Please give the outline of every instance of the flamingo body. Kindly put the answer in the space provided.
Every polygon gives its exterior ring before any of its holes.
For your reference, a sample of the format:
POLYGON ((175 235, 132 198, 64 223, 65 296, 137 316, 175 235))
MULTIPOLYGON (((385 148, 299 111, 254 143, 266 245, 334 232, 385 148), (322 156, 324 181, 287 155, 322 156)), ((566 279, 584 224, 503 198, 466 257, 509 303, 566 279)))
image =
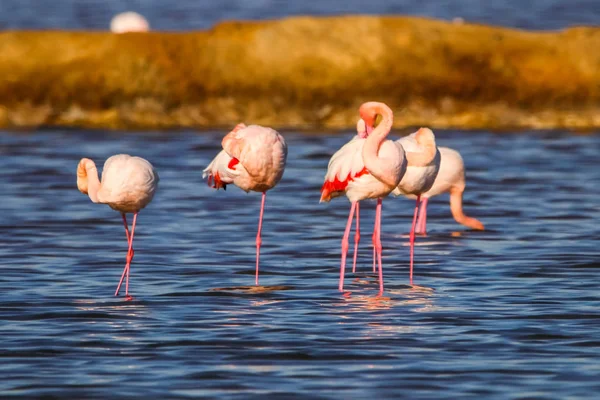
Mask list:
POLYGON ((354 271, 359 240, 359 201, 366 199, 377 199, 376 218, 373 239, 374 258, 378 257, 380 294, 383 294, 383 278, 381 256, 382 251, 380 233, 382 198, 386 196, 397 187, 405 172, 407 164, 402 146, 386 139, 391 129, 393 122, 393 112, 387 105, 377 102, 368 102, 361 105, 359 112, 361 117, 358 122, 357 129, 358 135, 340 149, 331 157, 323 185, 321 189, 321 202, 329 202, 331 199, 345 194, 351 202, 351 207, 342 242, 342 252, 340 270, 339 290, 343 291, 345 264, 348 247, 348 238, 355 211, 357 216, 354 258, 354 271), (382 122, 375 128, 375 120, 379 114, 383 117, 382 122))
POLYGON ((459 152, 447 147, 438 147, 438 150, 441 156, 438 173, 432 186, 426 192, 422 194, 422 198, 430 198, 449 191, 454 188, 464 191, 465 183, 464 162, 459 152))
POLYGON ((141 15, 135 12, 125 12, 115 15, 111 21, 110 28, 113 33, 138 32, 145 32, 149 31, 150 27, 148 21, 141 15))
POLYGON ((96 165, 91 159, 85 158, 81 159, 77 168, 77 186, 82 193, 87 194, 94 203, 107 204, 113 209, 121 213, 128 243, 128 250, 125 267, 115 293, 115 297, 118 294, 123 281, 126 276, 126 296, 129 297, 128 288, 131 262, 134 256, 133 241, 138 212, 151 202, 158 187, 159 177, 151 164, 145 159, 124 154, 118 154, 106 160, 102 173, 102 179, 98 180, 98 173, 96 165), (134 213, 133 222, 130 234, 125 213, 134 213))
POLYGON ((203 171, 203 177, 208 179, 208 184, 215 189, 223 188, 225 191, 227 184, 234 184, 246 192, 251 191, 263 192, 256 241, 256 265, 255 284, 258 285, 260 249, 262 243, 261 234, 266 192, 277 184, 283 176, 287 155, 287 146, 283 137, 276 131, 270 128, 254 125, 239 124, 223 138, 222 143, 223 150, 219 153, 203 171))
POLYGON ((216 156, 203 172, 203 177, 208 177, 210 183, 215 189, 224 188, 228 184, 233 184, 246 192, 251 191, 264 192, 272 188, 279 182, 283 175, 287 156, 287 146, 283 137, 276 131, 270 128, 254 125, 247 126, 240 124, 231 132, 223 138, 222 143, 223 150, 216 156))
MULTIPOLYGON (((438 149, 434 158, 426 166, 414 166, 409 163, 406 169, 406 172, 397 188, 391 193, 396 196, 403 195, 417 195, 428 191, 433 186, 440 167, 441 155, 438 149)), ((396 143, 401 144, 406 152, 417 153, 423 152, 423 145, 419 144, 416 138, 417 132, 395 141, 396 143)))
MULTIPOLYGON (((356 136, 335 153, 330 160, 322 189, 321 201, 327 202, 334 198, 345 194, 351 202, 360 201, 366 199, 375 199, 387 196, 390 192, 390 187, 369 173, 364 164, 362 157, 362 152, 366 139, 356 136)), ((389 140, 383 142, 379 149, 379 155, 382 159, 391 160, 389 165, 391 174, 401 176, 406 167, 403 148, 389 140)))
POLYGON ((115 155, 106 160, 102 173, 101 185, 98 194, 99 203, 107 204, 114 210, 124 213, 130 213, 137 212, 144 208, 152 201, 158 185, 159 178, 157 173, 149 162, 143 158, 122 154, 115 155))
POLYGON ((418 209, 421 202, 421 195, 429 190, 433 185, 439 170, 441 157, 440 153, 436 146, 434 133, 428 128, 420 128, 418 131, 397 141, 405 148, 408 164, 406 173, 397 187, 392 193, 397 196, 400 195, 416 195, 416 202, 409 239, 410 247, 410 270, 409 277, 411 286, 413 282, 414 248, 414 244, 418 209))
MULTIPOLYGON (((448 192, 450 193, 450 204, 452 215, 457 222, 472 229, 479 230, 484 230, 484 225, 478 220, 464 214, 462 207, 462 197, 466 186, 464 161, 459 152, 450 148, 444 147, 438 147, 441 157, 439 171, 431 188, 426 192, 421 195, 423 199, 417 223, 417 233, 426 234, 426 210, 429 198, 448 192)), ((415 198, 413 194, 407 194, 406 197, 415 198)))

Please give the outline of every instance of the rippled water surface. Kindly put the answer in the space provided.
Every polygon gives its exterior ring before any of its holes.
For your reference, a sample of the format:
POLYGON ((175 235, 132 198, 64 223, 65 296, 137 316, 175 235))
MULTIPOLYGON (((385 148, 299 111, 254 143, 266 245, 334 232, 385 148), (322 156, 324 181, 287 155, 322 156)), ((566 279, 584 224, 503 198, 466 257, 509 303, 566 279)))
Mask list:
POLYGON ((0 29, 108 29, 110 20, 116 13, 131 10, 141 13, 148 19, 153 29, 164 30, 181 30, 204 29, 224 20, 235 19, 269 19, 297 15, 376 14, 403 14, 424 16, 445 19, 463 18, 467 21, 524 28, 545 29, 558 29, 573 25, 598 25, 600 21, 600 3, 596 0, 504 0, 500 1, 464 0, 437 0, 433 1, 411 0, 222 0, 180 0, 174 1, 156 0, 0 0, 0 29))
POLYGON ((0 133, 0 372, 0 397, 93 398, 292 398, 420 398, 593 398, 600 390, 600 250, 600 171, 598 164, 600 137, 550 133, 505 134, 438 132, 438 143, 461 150, 469 172, 464 209, 486 223, 487 232, 469 231, 452 221, 446 195, 430 201, 428 235, 417 239, 415 288, 408 286, 408 230, 414 202, 406 199, 385 199, 383 205, 383 254, 386 294, 378 299, 376 276, 370 272, 370 240, 374 203, 363 203, 363 237, 357 274, 347 273, 345 294, 338 293, 339 244, 350 204, 343 198, 319 205, 319 190, 329 157, 351 134, 313 136, 284 131, 289 147, 288 167, 279 186, 268 193, 263 235, 261 288, 253 290, 254 241, 260 196, 231 187, 225 192, 212 190, 201 180, 201 170, 217 151, 222 133, 129 134, 75 131, 48 131, 39 133, 0 133), (132 301, 112 295, 123 268, 127 246, 120 216, 105 205, 94 204, 75 188, 75 168, 80 157, 87 156, 101 164, 110 155, 124 151, 150 159, 162 178, 154 202, 139 215, 131 280, 132 301))

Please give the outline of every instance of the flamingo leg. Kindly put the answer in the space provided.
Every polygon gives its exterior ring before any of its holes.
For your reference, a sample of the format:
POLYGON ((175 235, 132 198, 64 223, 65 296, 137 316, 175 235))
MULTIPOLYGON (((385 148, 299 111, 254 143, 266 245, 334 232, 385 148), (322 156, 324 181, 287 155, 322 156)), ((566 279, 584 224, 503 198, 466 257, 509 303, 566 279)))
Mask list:
POLYGON ((352 272, 355 273, 356 267, 357 258, 359 241, 360 241, 360 225, 359 204, 357 201, 356 208, 356 223, 355 240, 355 244, 353 258, 353 267, 352 272))
POLYGON ((344 235, 342 239, 341 246, 342 250, 341 259, 340 270, 339 291, 343 291, 344 275, 346 259, 348 248, 348 240, 350 232, 352 220, 353 218, 355 209, 357 205, 357 202, 352 202, 346 227, 344 235))
POLYGON ((262 195, 261 207, 258 225, 256 240, 256 264, 255 281, 255 285, 258 286, 259 280, 259 269, 260 249, 262 242, 261 234, 262 230, 262 224, 265 204, 266 196, 266 192, 263 192, 262 195))
POLYGON ((417 199, 411 228, 410 237, 410 285, 413 286, 413 274, 414 254, 415 229, 417 216, 420 202, 420 195, 417 195, 417 199))
POLYGON ((416 234, 420 234, 425 235, 426 233, 427 211, 428 198, 423 198, 423 199, 420 204, 418 217, 416 225, 416 234))
MULTIPOLYGON (((129 274, 130 266, 133 256, 133 247, 132 249, 134 233, 138 212, 134 213, 132 228, 130 237, 128 234, 129 241, 128 239, 129 245, 128 252, 126 261, 126 265, 123 272, 119 283, 115 292, 115 296, 117 296, 120 290, 123 281, 126 276, 126 296, 129 296, 128 292, 129 280, 129 274)), ((126 219, 125 222, 126 224, 126 219)))
MULTIPOLYGON (((124 225, 128 246, 129 246, 131 240, 127 222, 126 215, 125 213, 121 213, 122 218, 124 225)), ((117 296, 120 289, 120 287, 126 275, 127 267, 124 268, 119 284, 115 293, 115 296, 117 296)), ((134 252, 132 247, 131 252, 128 251, 126 259, 133 258, 133 254, 134 252)))
MULTIPOLYGON (((130 235, 127 222, 126 215, 125 213, 121 213, 123 222, 124 224, 126 235, 127 241, 129 246, 130 239, 130 235)), ((131 250, 131 258, 133 258, 134 254, 135 253, 133 247, 131 250)))
POLYGON ((381 220, 382 204, 382 200, 380 197, 377 202, 376 215, 377 232, 376 241, 376 246, 378 262, 379 270, 379 280, 380 288, 379 295, 383 294, 384 287, 383 283, 382 260, 382 256, 381 233, 381 220))
POLYGON ((373 251, 373 260, 372 269, 375 274, 376 271, 377 249, 377 245, 378 225, 378 219, 377 221, 378 215, 376 210, 374 226, 372 237, 373 251))

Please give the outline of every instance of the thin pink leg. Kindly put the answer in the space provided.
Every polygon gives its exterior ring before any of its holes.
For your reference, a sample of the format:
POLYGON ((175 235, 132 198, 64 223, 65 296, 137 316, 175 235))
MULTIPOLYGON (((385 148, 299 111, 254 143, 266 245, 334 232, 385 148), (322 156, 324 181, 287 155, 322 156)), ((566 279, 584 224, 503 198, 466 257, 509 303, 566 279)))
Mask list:
POLYGON ((128 255, 127 253, 126 265, 122 275, 119 283, 115 292, 115 296, 117 296, 119 292, 120 288, 126 275, 126 296, 128 296, 129 273, 130 267, 131 262, 133 257, 133 251, 132 247, 133 243, 134 233, 138 212, 134 213, 132 228, 129 242, 128 255))
POLYGON ((356 209, 357 202, 352 202, 346 227, 344 235, 342 239, 341 247, 342 249, 340 270, 339 291, 343 292, 344 276, 346 259, 348 248, 348 240, 350 232, 352 220, 354 215, 355 207, 356 209))
POLYGON ((360 239, 360 227, 359 204, 357 201, 356 208, 356 223, 355 240, 355 244, 353 258, 353 267, 352 272, 355 273, 357 260, 358 248, 359 243, 360 239))
POLYGON ((258 286, 259 282, 259 269, 260 249, 262 242, 261 235, 262 229, 262 225, 266 196, 266 192, 263 192, 262 195, 261 207, 258 225, 258 229, 256 239, 256 266, 255 281, 255 285, 258 286))
POLYGON ((416 234, 421 234, 425 235, 426 233, 427 210, 428 198, 423 198, 420 204, 418 217, 416 225, 416 234))
MULTIPOLYGON (((381 214, 377 214, 377 211, 375 211, 375 224, 373 227, 373 273, 377 272, 377 237, 380 237, 381 218, 381 214)), ((377 208, 374 209, 377 210, 377 208)))
POLYGON ((378 261, 379 269, 379 278, 380 288, 379 295, 383 294, 384 287, 383 283, 382 260, 382 256, 381 233, 381 220, 382 204, 382 200, 380 197, 377 202, 376 214, 377 228, 377 236, 376 241, 377 239, 376 245, 378 261))
POLYGON ((413 273, 414 253, 415 230, 416 225, 417 213, 419 208, 420 200, 420 195, 417 195, 417 197, 415 209, 411 228, 410 237, 410 285, 413 286, 413 273))
POLYGON ((376 211, 375 218, 374 227, 372 236, 373 250, 373 262, 372 269, 375 274, 376 271, 377 248, 377 244, 378 226, 379 226, 378 221, 378 215, 376 211))
MULTIPOLYGON (((130 241, 130 237, 126 215, 125 213, 121 213, 125 229, 128 244, 129 246, 130 241)), ((131 258, 133 258, 134 254, 135 253, 133 247, 131 250, 131 258)))
MULTIPOLYGON (((131 241, 129 232, 128 225, 125 213, 121 213, 125 229, 128 246, 130 245, 130 241, 131 241)), ((119 284, 115 293, 115 296, 117 296, 120 289, 122 283, 125 278, 127 269, 127 267, 125 267, 121 276, 119 284)), ((133 258, 132 254, 133 250, 133 248, 132 247, 131 252, 128 251, 126 258, 126 259, 133 258)), ((127 266, 127 261, 126 264, 127 266)))

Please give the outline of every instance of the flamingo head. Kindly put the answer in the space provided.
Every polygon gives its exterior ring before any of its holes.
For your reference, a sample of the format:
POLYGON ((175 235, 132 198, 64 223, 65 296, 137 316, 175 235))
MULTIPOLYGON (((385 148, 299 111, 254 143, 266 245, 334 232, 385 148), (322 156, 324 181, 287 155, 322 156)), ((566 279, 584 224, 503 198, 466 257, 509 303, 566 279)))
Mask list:
POLYGON ((362 121, 364 121, 365 127, 366 137, 373 131, 378 113, 374 102, 368 102, 361 105, 359 109, 359 113, 362 121))
POLYGON ((375 127, 376 121, 379 114, 385 119, 387 118, 391 124, 393 120, 393 114, 391 109, 384 103, 371 101, 362 104, 359 109, 359 113, 361 118, 365 123, 366 131, 367 136, 371 134, 375 127))
POLYGON ((358 120, 356 127, 358 136, 361 138, 365 138, 368 136, 366 128, 366 124, 364 120, 362 118, 358 120))
POLYGON ((435 143, 435 136, 431 129, 422 127, 416 132, 415 137, 416 140, 419 144, 427 147, 431 147, 435 148, 436 144, 435 143))
POLYGON ((82 158, 79 163, 77 169, 77 184, 78 190, 84 194, 88 194, 88 172, 87 170, 89 166, 95 166, 92 160, 86 158, 82 158))

